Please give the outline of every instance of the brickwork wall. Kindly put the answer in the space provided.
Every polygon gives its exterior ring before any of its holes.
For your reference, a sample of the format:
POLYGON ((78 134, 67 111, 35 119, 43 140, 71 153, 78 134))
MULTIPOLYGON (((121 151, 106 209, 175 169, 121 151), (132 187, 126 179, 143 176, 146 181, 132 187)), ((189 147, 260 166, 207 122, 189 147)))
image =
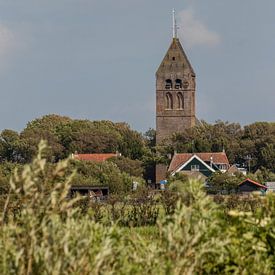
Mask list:
MULTIPOLYGON (((173 39, 172 43, 161 64, 156 74, 156 144, 160 145, 169 137, 174 133, 183 131, 194 126, 196 122, 195 107, 195 93, 196 87, 195 74, 190 63, 189 62, 178 39, 173 39), (167 99, 166 95, 168 92, 172 101, 172 109, 167 103, 167 99), (184 104, 180 107, 178 96, 179 92, 182 96, 184 104), (167 84, 167 80, 172 83, 170 88, 167 84), (182 82, 180 86, 176 86, 178 81, 182 82)), ((156 168, 156 180, 164 179, 166 175, 167 167, 163 165, 158 165, 156 168)))

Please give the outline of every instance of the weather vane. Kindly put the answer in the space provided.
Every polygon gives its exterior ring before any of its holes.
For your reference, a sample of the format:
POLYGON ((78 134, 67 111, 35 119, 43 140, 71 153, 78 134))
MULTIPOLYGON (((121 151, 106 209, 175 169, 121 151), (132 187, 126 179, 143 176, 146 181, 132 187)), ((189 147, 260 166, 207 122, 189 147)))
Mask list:
POLYGON ((177 23, 175 15, 175 9, 173 9, 173 38, 177 38, 177 31, 179 28, 177 25, 177 23))

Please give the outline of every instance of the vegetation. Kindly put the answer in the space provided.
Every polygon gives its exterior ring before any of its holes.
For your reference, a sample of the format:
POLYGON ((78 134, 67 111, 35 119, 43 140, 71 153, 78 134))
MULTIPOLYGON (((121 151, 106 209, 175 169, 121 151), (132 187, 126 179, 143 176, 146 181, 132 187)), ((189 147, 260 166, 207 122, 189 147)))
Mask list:
MULTIPOLYGON (((47 152, 45 145, 41 144, 37 156, 30 164, 15 172, 9 183, 9 194, 1 214, 0 241, 0 271, 4 274, 141 274, 273 274, 275 270, 275 197, 271 194, 265 197, 255 197, 260 206, 252 211, 246 211, 235 209, 227 211, 216 203, 204 191, 201 183, 195 181, 187 182, 182 182, 183 189, 178 192, 174 209, 169 215, 159 211, 156 225, 137 229, 121 227, 118 223, 112 223, 95 220, 95 215, 88 210, 86 214, 81 211, 81 207, 77 207, 83 200, 78 197, 70 200, 66 197, 75 173, 67 171, 69 163, 65 160, 49 166, 46 162, 47 152)), ((136 215, 143 216, 152 206, 148 205, 136 215)))
POLYGON ((145 145, 145 141, 141 134, 130 129, 126 123, 114 123, 110 121, 73 120, 69 118, 55 115, 47 115, 28 123, 25 129, 20 133, 10 130, 2 130, 0 137, 0 155, 2 161, 10 161, 15 162, 28 163, 36 153, 38 143, 42 139, 47 140, 49 147, 47 155, 49 160, 54 162, 60 159, 64 159, 76 151, 79 153, 107 153, 119 151, 124 156, 133 159, 140 159, 146 150, 145 145))
POLYGON ((275 173, 275 123, 258 122, 242 127, 237 123, 231 123, 219 121, 213 124, 209 124, 203 121, 198 125, 181 133, 173 134, 168 145, 155 147, 155 130, 150 129, 143 135, 133 130, 125 123, 115 123, 107 121, 74 120, 70 118, 56 115, 46 115, 28 123, 25 129, 20 133, 7 129, 0 132, 0 165, 5 162, 22 163, 29 163, 37 151, 37 145, 41 139, 47 140, 49 147, 47 153, 47 159, 54 163, 67 157, 74 152, 83 153, 101 153, 120 152, 123 156, 116 160, 112 160, 122 171, 134 176, 150 179, 154 177, 152 172, 155 164, 161 162, 168 163, 171 155, 175 152, 215 152, 225 150, 232 164, 237 163, 246 167, 252 172, 261 170, 264 180, 275 178, 270 172, 275 173))
POLYGON ((267 169, 275 173, 275 123, 262 122, 258 122, 242 127, 239 125, 241 124, 218 121, 214 124, 209 124, 203 121, 199 125, 187 130, 183 133, 174 134, 171 138, 170 145, 165 147, 163 154, 171 154, 175 151, 180 152, 220 152, 224 149, 226 152, 229 159, 230 163, 244 164, 251 172, 255 172, 258 169, 267 169))

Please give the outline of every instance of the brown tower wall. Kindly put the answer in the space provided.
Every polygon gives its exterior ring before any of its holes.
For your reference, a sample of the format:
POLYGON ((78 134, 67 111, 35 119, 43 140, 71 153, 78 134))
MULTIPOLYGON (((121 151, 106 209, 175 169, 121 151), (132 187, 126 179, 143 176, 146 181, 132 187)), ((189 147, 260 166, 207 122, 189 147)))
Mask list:
POLYGON ((195 117, 188 117, 176 116, 178 117, 173 116, 167 117, 169 116, 165 116, 161 117, 157 117, 157 126, 156 143, 159 144, 165 139, 169 138, 172 134, 178 132, 182 132, 187 129, 193 127, 195 124, 195 117))
MULTIPOLYGON (((174 133, 183 131, 194 126, 196 122, 195 109, 195 93, 196 89, 195 74, 191 65, 182 47, 178 38, 174 38, 162 62, 160 65, 156 74, 156 145, 159 146, 163 145, 167 142, 169 142, 168 138, 174 133)), ((156 165, 156 181, 158 181, 166 178, 167 167, 164 165, 156 165)))

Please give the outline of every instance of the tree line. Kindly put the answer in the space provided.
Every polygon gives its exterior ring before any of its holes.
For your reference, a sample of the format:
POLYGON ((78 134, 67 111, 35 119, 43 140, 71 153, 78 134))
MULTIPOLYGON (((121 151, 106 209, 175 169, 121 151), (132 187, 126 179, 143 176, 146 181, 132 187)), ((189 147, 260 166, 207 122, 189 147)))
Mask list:
POLYGON ((170 144, 161 149, 163 154, 171 154, 176 151, 193 153, 198 152, 220 152, 225 150, 231 164, 239 164, 250 168, 251 172, 255 172, 259 169, 267 169, 275 173, 275 123, 263 122, 256 122, 243 127, 238 123, 233 123, 218 121, 213 124, 210 124, 202 120, 200 124, 182 133, 175 133, 170 139, 170 144))
POLYGON ((225 150, 231 164, 239 164, 250 168, 252 173, 262 169, 266 173, 275 171, 275 123, 263 122, 257 122, 243 127, 238 123, 233 123, 218 121, 212 124, 202 121, 196 126, 181 133, 174 133, 166 144, 156 147, 155 142, 155 129, 150 129, 143 134, 131 129, 127 123, 116 123, 109 121, 96 121, 72 119, 68 117, 55 115, 47 115, 29 122, 21 132, 8 129, 3 130, 0 134, 0 179, 7 177, 14 166, 29 163, 37 152, 37 145, 41 139, 47 140, 49 147, 46 157, 50 162, 54 163, 69 156, 73 153, 101 153, 120 152, 123 157, 111 160, 121 172, 137 177, 153 178, 152 172, 156 163, 163 162, 169 163, 171 155, 175 152, 216 152, 225 150))

